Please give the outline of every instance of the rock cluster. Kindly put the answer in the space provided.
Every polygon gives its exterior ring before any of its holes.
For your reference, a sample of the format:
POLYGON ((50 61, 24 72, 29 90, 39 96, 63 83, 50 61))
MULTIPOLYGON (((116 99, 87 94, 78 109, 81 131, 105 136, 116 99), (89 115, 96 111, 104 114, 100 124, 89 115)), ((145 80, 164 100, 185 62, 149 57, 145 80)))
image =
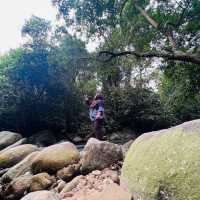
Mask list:
POLYGON ((25 144, 26 138, 22 142, 22 137, 18 134, 10 132, 0 132, 0 200, 104 200, 200 200, 200 181, 199 177, 200 171, 200 120, 196 120, 168 129, 144 134, 134 141, 130 141, 123 145, 117 145, 109 142, 96 140, 98 139, 90 138, 81 153, 75 145, 69 142, 62 142, 42 148, 32 144, 25 144))
MULTIPOLYGON (((92 199, 127 200, 131 199, 131 194, 119 186, 119 177, 123 156, 122 146, 104 141, 100 141, 93 138, 89 139, 82 152, 78 151, 75 145, 69 142, 63 142, 41 148, 41 145, 37 146, 37 143, 31 144, 26 144, 19 142, 23 139, 19 134, 10 132, 0 132, 0 138, 4 138, 0 142, 1 146, 4 147, 0 152, 0 199, 5 200, 37 200, 41 199, 60 200, 79 200, 92 199), (117 198, 110 198, 110 193, 107 188, 109 188, 117 198)), ((25 141, 31 141, 29 139, 25 141)))

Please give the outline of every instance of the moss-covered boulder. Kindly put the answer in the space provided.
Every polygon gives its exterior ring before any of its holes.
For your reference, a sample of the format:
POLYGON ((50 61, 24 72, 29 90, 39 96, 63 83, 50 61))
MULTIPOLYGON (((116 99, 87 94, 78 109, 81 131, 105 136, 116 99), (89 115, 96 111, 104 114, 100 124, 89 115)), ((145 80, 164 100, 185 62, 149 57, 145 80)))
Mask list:
POLYGON ((121 178, 121 182, 129 188, 135 197, 134 199, 147 200, 200 200, 200 120, 195 120, 172 128, 156 132, 147 133, 142 135, 133 143, 127 154, 123 165, 121 178))
POLYGON ((0 169, 8 168, 13 166, 22 160, 28 155, 33 152, 38 151, 38 147, 37 147, 34 145, 29 144, 26 144, 18 146, 7 150, 7 151, 0 153, 0 169))
POLYGON ((34 160, 33 164, 32 165, 32 172, 35 174, 39 173, 44 172, 54 173, 63 168, 68 166, 79 162, 80 156, 76 146, 69 142, 63 142, 65 143, 56 144, 45 148, 40 152, 39 153, 34 160))

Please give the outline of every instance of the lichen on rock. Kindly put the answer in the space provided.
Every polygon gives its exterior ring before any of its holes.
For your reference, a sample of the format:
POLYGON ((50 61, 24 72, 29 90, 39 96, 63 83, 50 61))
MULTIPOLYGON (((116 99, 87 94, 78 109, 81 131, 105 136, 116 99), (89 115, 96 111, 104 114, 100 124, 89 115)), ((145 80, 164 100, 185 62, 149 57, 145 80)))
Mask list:
POLYGON ((126 156, 122 171, 121 182, 131 190, 136 200, 138 198, 142 200, 157 200, 161 199, 176 200, 200 200, 200 180, 199 176, 200 172, 200 120, 195 120, 172 128, 156 132, 148 133, 145 134, 140 137, 133 143, 126 156))

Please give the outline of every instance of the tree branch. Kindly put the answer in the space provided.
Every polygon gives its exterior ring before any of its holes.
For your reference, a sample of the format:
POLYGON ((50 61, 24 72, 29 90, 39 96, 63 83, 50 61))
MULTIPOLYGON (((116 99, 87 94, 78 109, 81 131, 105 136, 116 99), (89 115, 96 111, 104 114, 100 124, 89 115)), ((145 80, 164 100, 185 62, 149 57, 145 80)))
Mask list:
POLYGON ((137 4, 135 1, 135 0, 133 1, 136 8, 145 19, 155 28, 161 32, 165 34, 171 44, 173 49, 176 49, 176 43, 173 37, 173 35, 172 31, 166 30, 168 29, 163 30, 159 27, 159 23, 155 21, 152 17, 149 16, 145 10, 138 5, 137 4))
POLYGON ((162 58, 167 60, 171 60, 187 62, 196 64, 200 64, 200 56, 198 55, 190 54, 182 52, 175 52, 171 53, 165 52, 158 53, 160 52, 151 52, 141 53, 134 51, 125 51, 117 53, 112 52, 108 51, 101 51, 99 54, 100 57, 106 55, 104 56, 108 56, 106 57, 108 58, 103 60, 106 61, 106 62, 111 60, 114 58, 128 55, 132 55, 138 58, 162 58))
POLYGON ((148 22, 155 28, 158 29, 159 25, 153 18, 148 15, 146 11, 139 6, 138 7, 137 3, 134 4, 136 8, 140 13, 143 17, 145 17, 148 22))
MULTIPOLYGON (((163 33, 168 39, 171 45, 174 50, 176 49, 176 43, 173 37, 173 33, 172 30, 168 30, 168 27, 167 27, 163 29, 160 27, 159 23, 150 16, 148 14, 142 7, 137 4, 137 0, 133 0, 133 3, 135 7, 139 12, 149 23, 150 24, 156 29, 163 33)), ((122 3, 120 11, 120 15, 121 17, 124 8, 126 4, 129 0, 124 0, 122 3)))

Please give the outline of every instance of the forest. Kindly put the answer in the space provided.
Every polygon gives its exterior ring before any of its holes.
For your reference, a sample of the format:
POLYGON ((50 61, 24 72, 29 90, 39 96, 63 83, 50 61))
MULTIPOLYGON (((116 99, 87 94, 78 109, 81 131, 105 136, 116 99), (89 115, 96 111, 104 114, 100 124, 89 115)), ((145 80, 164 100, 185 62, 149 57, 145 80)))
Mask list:
POLYGON ((84 94, 94 97, 96 90, 101 89, 105 102, 105 119, 104 126, 106 135, 125 129, 130 129, 137 135, 150 131, 166 128, 191 120, 200 118, 200 8, 200 0, 153 0, 149 1, 145 0, 96 0, 52 0, 52 4, 57 10, 57 17, 60 22, 56 27, 52 26, 51 22, 36 16, 27 19, 21 31, 24 41, 23 45, 0 56, 0 129, 18 132, 27 137, 42 130, 49 130, 55 133, 58 139, 69 138, 76 136, 86 137, 92 131, 88 114, 88 109, 84 101, 84 94), (93 42, 98 46, 94 51, 88 51, 87 44, 93 42))
MULTIPOLYGON (((24 21, 21 31, 24 43, 0 55, 0 200, 200 200, 200 16, 200 0, 49 0, 52 8, 56 10, 56 22, 36 15, 32 15, 24 21)), ((49 2, 31 0, 40 4, 37 10, 49 2)), ((0 41, 0 52, 2 45, 0 41)))

